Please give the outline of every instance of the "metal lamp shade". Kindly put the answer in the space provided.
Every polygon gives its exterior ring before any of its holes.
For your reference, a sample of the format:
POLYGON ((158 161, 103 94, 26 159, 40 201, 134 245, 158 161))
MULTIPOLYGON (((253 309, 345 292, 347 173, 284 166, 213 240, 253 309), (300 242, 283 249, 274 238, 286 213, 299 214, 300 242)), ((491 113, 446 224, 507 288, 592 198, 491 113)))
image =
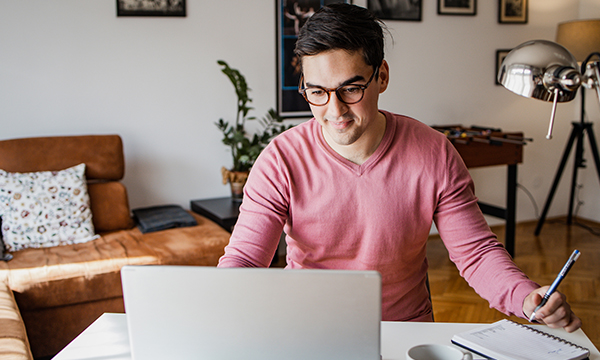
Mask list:
POLYGON ((574 98, 579 84, 572 89, 561 88, 560 91, 555 91, 556 87, 554 83, 548 79, 560 78, 560 72, 566 69, 573 69, 570 74, 577 72, 578 66, 576 59, 567 49, 556 43, 544 40, 536 40, 526 42, 513 49, 505 58, 501 65, 498 77, 498 81, 507 89, 521 96, 547 101, 567 102, 574 98), (556 93, 558 98, 553 98, 556 93))

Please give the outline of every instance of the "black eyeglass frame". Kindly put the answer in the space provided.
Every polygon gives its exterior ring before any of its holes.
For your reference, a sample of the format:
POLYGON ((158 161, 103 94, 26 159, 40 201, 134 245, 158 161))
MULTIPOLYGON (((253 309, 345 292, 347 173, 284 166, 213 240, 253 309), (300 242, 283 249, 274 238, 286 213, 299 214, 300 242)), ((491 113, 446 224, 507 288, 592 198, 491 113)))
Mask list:
POLYGON ((376 73, 378 76, 379 66, 376 66, 375 70, 369 79, 366 84, 362 85, 358 84, 344 84, 336 88, 326 88, 321 86, 317 86, 303 87, 304 81, 303 73, 301 74, 298 92, 303 95, 304 99, 310 104, 314 106, 324 106, 328 104, 331 98, 331 93, 335 92, 337 98, 343 103, 348 105, 352 105, 360 102, 364 97, 365 91, 368 87, 374 78, 376 78, 376 73), (354 86, 358 87, 362 90, 362 94, 359 100, 352 102, 348 102, 344 101, 339 93, 339 90, 348 86, 354 86), (306 94, 306 90, 311 88, 315 88, 323 90, 327 93, 327 101, 322 104, 315 104, 309 100, 306 94))

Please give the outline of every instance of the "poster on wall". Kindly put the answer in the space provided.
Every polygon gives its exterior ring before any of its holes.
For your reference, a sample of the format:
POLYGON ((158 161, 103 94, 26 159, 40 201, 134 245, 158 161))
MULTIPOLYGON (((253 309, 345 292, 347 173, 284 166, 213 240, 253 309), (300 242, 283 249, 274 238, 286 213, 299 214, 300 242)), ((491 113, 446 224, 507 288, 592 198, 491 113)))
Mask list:
POLYGON ((299 61, 295 55, 294 50, 299 31, 303 24, 319 9, 323 6, 333 3, 346 2, 350 1, 334 0, 276 0, 277 4, 276 8, 277 14, 276 24, 277 28, 277 104, 278 113, 281 117, 288 118, 299 118, 312 116, 309 105, 298 91, 301 72, 299 61))
POLYGON ((499 16, 498 21, 499 23, 514 24, 526 24, 528 21, 528 0, 499 0, 499 16))
POLYGON ((379 19, 386 20, 415 21, 422 21, 422 0, 367 0, 367 8, 373 12, 379 19))
POLYGON ((137 0, 117 0, 117 16, 173 16, 186 17, 186 5, 185 0, 147 0, 143 1, 137 0))
POLYGON ((496 51, 496 61, 495 80, 495 84, 497 85, 501 85, 501 84, 498 79, 499 73, 500 75, 500 70, 502 63, 504 59, 512 49, 499 49, 497 50, 496 51))
POLYGON ((476 15, 476 0, 438 0, 438 15, 476 15))

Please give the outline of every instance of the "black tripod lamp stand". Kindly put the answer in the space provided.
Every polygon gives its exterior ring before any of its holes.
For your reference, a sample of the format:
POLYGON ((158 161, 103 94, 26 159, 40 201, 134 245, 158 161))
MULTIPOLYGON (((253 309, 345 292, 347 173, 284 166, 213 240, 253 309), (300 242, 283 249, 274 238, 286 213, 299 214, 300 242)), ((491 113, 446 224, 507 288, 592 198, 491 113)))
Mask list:
MULTIPOLYGON (((518 46, 508 54, 501 65, 498 80, 506 89, 523 96, 553 102, 552 110, 547 138, 551 138, 557 102, 565 102, 573 100, 579 87, 595 89, 600 104, 600 20, 585 20, 559 24, 557 40, 572 49, 577 58, 563 46, 553 42, 542 40, 530 41, 518 46), (576 61, 589 54, 582 63, 581 70, 576 61), (590 61, 596 56, 596 61, 590 61)), ((576 141, 575 159, 570 196, 568 223, 571 223, 578 169, 586 166, 583 154, 584 137, 587 133, 598 174, 600 180, 600 159, 591 121, 585 122, 585 96, 583 88, 581 94, 581 121, 572 123, 572 130, 543 210, 534 234, 539 235, 572 148, 576 141)))
POLYGON ((561 176, 574 144, 575 144, 575 157, 573 166, 567 222, 570 226, 572 222, 575 191, 577 184, 578 170, 586 167, 584 154, 584 139, 586 135, 588 139, 597 174, 600 180, 600 158, 597 144, 593 129, 593 122, 586 122, 585 95, 585 87, 595 89, 600 100, 600 89, 597 85, 598 79, 598 64, 588 63, 595 55, 600 61, 600 24, 600 20, 583 20, 560 23, 557 29, 556 42, 566 47, 581 64, 580 71, 583 75, 584 87, 580 91, 581 104, 580 121, 572 123, 572 129, 553 183, 549 193, 542 213, 535 230, 535 235, 539 235, 556 190, 559 184, 561 176))

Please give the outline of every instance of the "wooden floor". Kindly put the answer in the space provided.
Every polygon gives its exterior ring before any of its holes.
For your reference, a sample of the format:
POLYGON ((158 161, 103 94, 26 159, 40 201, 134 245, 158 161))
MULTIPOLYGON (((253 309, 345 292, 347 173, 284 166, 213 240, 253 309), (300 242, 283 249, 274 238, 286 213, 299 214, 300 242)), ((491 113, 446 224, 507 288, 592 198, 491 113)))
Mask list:
MULTIPOLYGON (((574 311, 583 321, 582 329, 598 349, 600 346, 600 235, 600 224, 576 220, 573 225, 567 225, 565 219, 552 219, 546 221, 539 236, 534 236, 535 222, 517 224, 514 261, 531 279, 543 285, 550 285, 574 249, 581 250, 581 256, 559 287, 559 291, 565 294, 574 311), (592 231, 583 227, 575 224, 591 227, 592 231)), ((429 274, 435 322, 461 322, 490 323, 508 317, 498 311, 489 308, 489 304, 475 293, 459 275, 455 266, 448 258, 448 254, 439 236, 431 236, 428 243, 429 274)), ((504 226, 492 228, 502 242, 504 237, 504 226)), ((510 317, 516 321, 527 323, 522 319, 510 317)))

